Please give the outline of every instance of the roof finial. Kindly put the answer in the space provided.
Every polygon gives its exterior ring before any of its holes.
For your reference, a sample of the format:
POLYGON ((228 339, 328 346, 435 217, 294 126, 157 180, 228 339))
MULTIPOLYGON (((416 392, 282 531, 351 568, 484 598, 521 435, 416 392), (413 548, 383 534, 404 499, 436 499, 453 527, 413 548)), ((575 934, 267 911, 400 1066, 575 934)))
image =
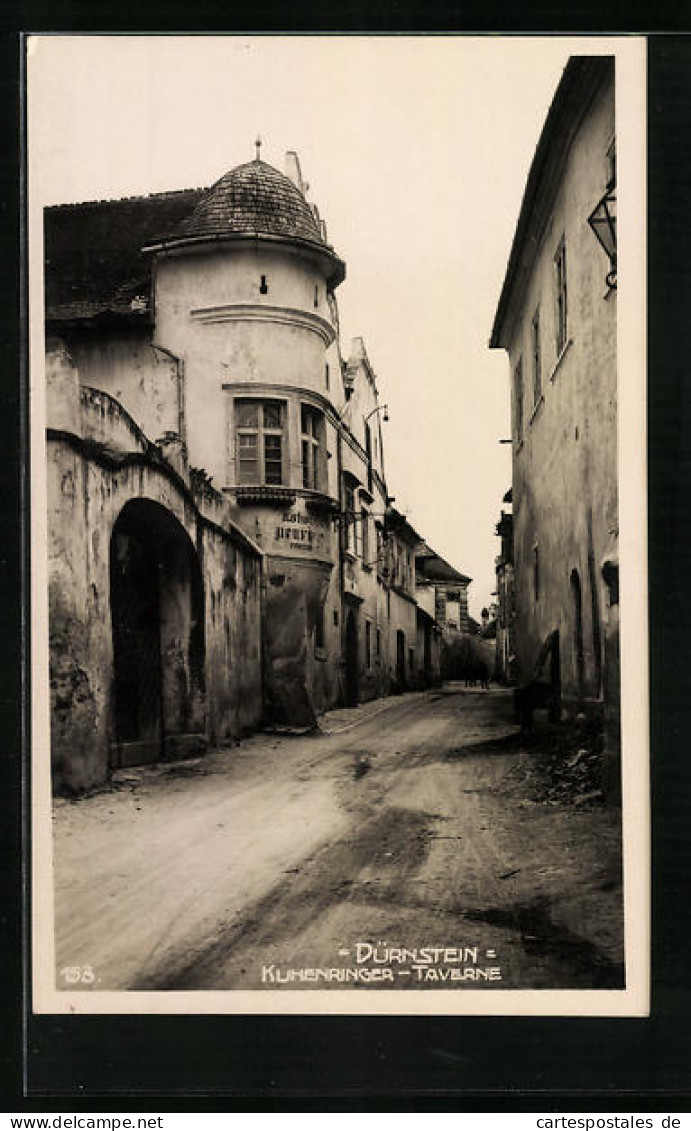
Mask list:
POLYGON ((260 159, 260 153, 262 142, 261 137, 258 135, 255 141, 256 153, 256 160, 259 161, 260 159))

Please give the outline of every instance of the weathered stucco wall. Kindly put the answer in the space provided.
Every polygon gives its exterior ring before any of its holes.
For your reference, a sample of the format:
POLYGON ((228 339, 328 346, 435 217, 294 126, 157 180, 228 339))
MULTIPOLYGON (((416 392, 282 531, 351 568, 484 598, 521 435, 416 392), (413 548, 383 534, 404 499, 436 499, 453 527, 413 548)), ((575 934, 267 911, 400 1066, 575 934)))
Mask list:
POLYGON ((120 403, 149 438, 156 440, 168 432, 180 434, 184 426, 181 420, 181 377, 177 360, 151 345, 151 329, 101 329, 96 333, 92 331, 72 332, 64 339, 78 371, 81 384, 103 390, 120 403))
POLYGON ((388 658, 390 686, 394 690, 405 690, 414 679, 417 665, 416 656, 417 632, 417 605, 392 588, 389 592, 388 658), (402 685, 397 668, 397 635, 399 631, 403 633, 404 641, 404 669, 402 685), (413 663, 410 662, 410 649, 413 649, 413 663))
POLYGON ((155 267, 156 343, 184 360, 188 451, 191 464, 205 468, 218 487, 227 484, 229 442, 222 392, 224 386, 250 385, 260 395, 270 387, 304 389, 318 393, 330 401, 335 388, 327 387, 326 350, 335 337, 324 277, 318 258, 260 240, 248 245, 234 244, 177 255, 158 255, 155 267), (262 294, 262 277, 268 290, 262 294))
MULTIPOLYGON (((260 634, 261 557, 229 528, 225 533, 217 521, 224 512, 219 497, 198 498, 156 452, 118 450, 82 436, 78 374, 64 348, 57 347, 48 358, 48 548, 53 771, 56 789, 71 792, 87 789, 106 780, 116 734, 112 608, 113 530, 130 507, 148 507, 145 520, 161 518, 160 659, 163 671, 161 692, 164 736, 170 737, 168 756, 175 754, 186 734, 200 732, 210 741, 239 733, 258 723, 261 716, 261 657, 260 634), (203 641, 202 678, 195 682, 192 653, 195 639, 203 641), (189 580, 191 561, 204 585, 203 597, 195 603, 189 580), (203 615, 203 631, 192 620, 203 615)), ((125 525, 123 548, 137 531, 125 525)))
POLYGON ((605 190, 608 172, 607 152, 614 136, 614 93, 611 85, 600 91, 575 137, 516 319, 509 350, 512 384, 514 435, 513 499, 518 651, 521 681, 530 679, 543 641, 556 629, 560 635, 562 693, 566 699, 597 698, 602 694, 603 637, 607 595, 599 566, 617 523, 616 290, 605 297, 608 262, 586 220, 605 190), (567 276, 567 343, 558 357, 556 337, 555 256, 562 237, 566 248, 567 276), (536 309, 540 311, 542 395, 533 402, 531 324, 536 309), (521 360, 524 390, 521 428, 516 428, 518 410, 514 374, 521 360), (580 631, 577 610, 580 589, 580 631))
MULTIPOLYGON (((333 662, 339 651, 325 652, 319 665, 319 678, 315 687, 309 677, 317 667, 314 651, 314 639, 316 620, 325 603, 331 580, 329 566, 315 562, 298 562, 290 558, 273 558, 268 560, 264 624, 264 670, 267 717, 273 722, 301 726, 313 726, 316 721, 316 712, 325 707, 319 700, 322 695, 330 706, 337 691, 338 666, 333 662)), ((329 632, 328 644, 333 644, 333 633, 329 632)))

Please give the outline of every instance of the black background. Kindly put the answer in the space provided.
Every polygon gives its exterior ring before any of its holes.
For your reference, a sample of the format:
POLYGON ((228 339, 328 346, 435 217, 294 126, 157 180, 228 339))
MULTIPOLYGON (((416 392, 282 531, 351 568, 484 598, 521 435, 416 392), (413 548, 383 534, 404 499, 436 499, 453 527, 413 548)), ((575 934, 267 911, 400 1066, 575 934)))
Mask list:
POLYGON ((1 12, 0 116, 5 141, 0 165, 1 287, 0 318, 0 464, 5 480, 0 497, 3 548, 0 557, 0 665, 2 836, 0 921, 4 1111, 231 1110, 250 1096, 263 1111, 389 1109, 536 1110, 684 1111, 691 1090, 690 835, 690 664, 691 558, 686 510, 691 494, 691 235, 691 40, 686 34, 688 6, 660 3, 634 28, 635 10, 620 3, 588 12, 545 5, 521 16, 521 31, 590 31, 604 23, 608 32, 649 29, 648 151, 649 555, 651 650, 651 761, 653 788, 653 996, 651 1017, 643 1019, 372 1017, 24 1017, 22 994, 27 986, 22 868, 29 864, 29 846, 22 851, 23 766, 19 750, 28 761, 28 579, 26 370, 25 329, 21 304, 23 235, 20 223, 22 135, 20 31, 340 31, 503 30, 516 27, 517 16, 438 4, 391 3, 371 9, 362 3, 317 4, 196 4, 193 11, 180 3, 99 5, 80 3, 4 5, 1 12))

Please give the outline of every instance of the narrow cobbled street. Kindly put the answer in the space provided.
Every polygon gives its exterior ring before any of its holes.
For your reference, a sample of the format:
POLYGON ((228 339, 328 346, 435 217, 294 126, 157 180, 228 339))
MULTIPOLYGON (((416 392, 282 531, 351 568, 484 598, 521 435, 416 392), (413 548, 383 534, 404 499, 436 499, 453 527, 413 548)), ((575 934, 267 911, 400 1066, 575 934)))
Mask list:
MULTIPOLYGON (((194 761, 121 772, 107 790, 74 801, 58 800, 54 809, 57 988, 66 988, 64 971, 89 964, 95 979, 85 990, 325 989, 325 982, 301 979, 290 971, 391 968, 393 955, 394 981, 377 974, 376 988, 442 989, 455 969, 453 988, 605 988, 623 985, 619 813, 590 798, 536 798, 530 786, 531 749, 516 730, 510 692, 452 687, 377 701, 360 710, 334 712, 321 719, 322 732, 312 735, 260 734, 194 761), (419 960, 400 965, 397 952, 404 948, 419 960), (442 948, 429 964, 420 952, 442 948)), ((361 982, 335 980, 326 989, 362 988, 361 982)))

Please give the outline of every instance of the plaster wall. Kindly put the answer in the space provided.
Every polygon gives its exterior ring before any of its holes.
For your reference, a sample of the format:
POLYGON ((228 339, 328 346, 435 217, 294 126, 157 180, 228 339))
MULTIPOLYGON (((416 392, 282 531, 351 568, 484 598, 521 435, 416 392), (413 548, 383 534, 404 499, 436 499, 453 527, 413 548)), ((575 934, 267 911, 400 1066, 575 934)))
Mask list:
POLYGON ((106 392, 121 404, 147 436, 154 440, 169 432, 182 435, 184 430, 181 408, 181 377, 177 360, 151 345, 151 329, 131 330, 102 328, 97 331, 71 332, 64 339, 77 368, 81 384, 106 392))
POLYGON ((417 608, 415 602, 391 588, 389 606, 388 645, 389 678, 392 686, 397 687, 398 683, 396 666, 397 660, 397 632, 402 631, 404 635, 405 683, 406 687, 413 685, 417 668, 416 646, 417 642, 417 608), (409 649, 413 649, 413 664, 410 663, 409 649))
POLYGON ((329 400, 339 387, 332 387, 330 365, 327 389, 326 351, 334 336, 324 274, 318 258, 284 246, 278 247, 262 240, 246 244, 219 245, 181 254, 158 254, 155 266, 155 302, 156 342, 184 360, 187 439, 190 462, 207 470, 218 487, 226 484, 228 446, 222 389, 226 386, 256 386, 259 396, 267 386, 310 390, 329 400), (263 276, 268 293, 261 293, 263 276))
MULTIPOLYGON (((179 703, 180 677, 189 682, 187 654, 191 629, 190 593, 172 582, 163 592, 161 654, 168 678, 163 682, 164 730, 171 737, 198 726, 211 742, 258 724, 261 714, 260 624, 261 560, 257 553, 234 540, 201 514, 201 508, 223 505, 196 499, 168 463, 138 450, 124 452, 84 437, 80 423, 78 374, 63 348, 48 358, 48 544, 50 669, 52 720, 51 747, 55 786, 60 791, 77 792, 105 782, 110 768, 109 750, 115 736, 110 562, 112 530, 125 505, 137 500, 157 505, 198 560, 204 583, 204 701, 190 697, 188 711, 182 711, 179 703)), ((174 581, 182 565, 173 551, 165 563, 174 581)))
MULTIPOLYGON (((367 364, 361 363, 356 367, 349 365, 350 373, 354 379, 351 393, 343 412, 344 421, 356 442, 362 450, 366 450, 366 421, 369 426, 371 438, 372 469, 380 478, 380 488, 384 482, 384 461, 383 452, 381 411, 374 412, 379 407, 376 386, 367 364)), ((367 483, 365 466, 365 479, 367 483)))
POLYGON ((562 691, 565 698, 597 698, 602 694, 603 631, 608 597, 599 566, 617 525, 616 291, 606 296, 605 276, 610 266, 586 219, 604 192, 608 174, 607 151, 614 136, 614 94, 612 84, 598 93, 572 143, 547 223, 540 236, 536 258, 516 311, 509 348, 514 428, 513 480, 517 641, 521 680, 530 679, 541 645, 551 631, 559 629, 562 691), (558 357, 556 337, 555 256, 562 237, 567 249, 567 343, 558 357), (531 324, 536 309, 540 308, 542 395, 533 401, 531 324), (576 570, 580 582, 584 680, 580 687, 574 588, 570 578, 576 570), (514 376, 520 358, 523 372, 524 410, 520 428, 514 376))
POLYGON ((317 712, 331 705, 338 692, 339 665, 337 659, 340 651, 328 651, 336 636, 327 616, 336 606, 336 601, 327 599, 331 585, 331 566, 314 562, 299 562, 292 558, 273 558, 268 560, 264 623, 265 687, 267 714, 272 722, 301 726, 314 726, 317 712), (315 654, 314 636, 317 617, 325 605, 325 646, 318 658, 315 654))

